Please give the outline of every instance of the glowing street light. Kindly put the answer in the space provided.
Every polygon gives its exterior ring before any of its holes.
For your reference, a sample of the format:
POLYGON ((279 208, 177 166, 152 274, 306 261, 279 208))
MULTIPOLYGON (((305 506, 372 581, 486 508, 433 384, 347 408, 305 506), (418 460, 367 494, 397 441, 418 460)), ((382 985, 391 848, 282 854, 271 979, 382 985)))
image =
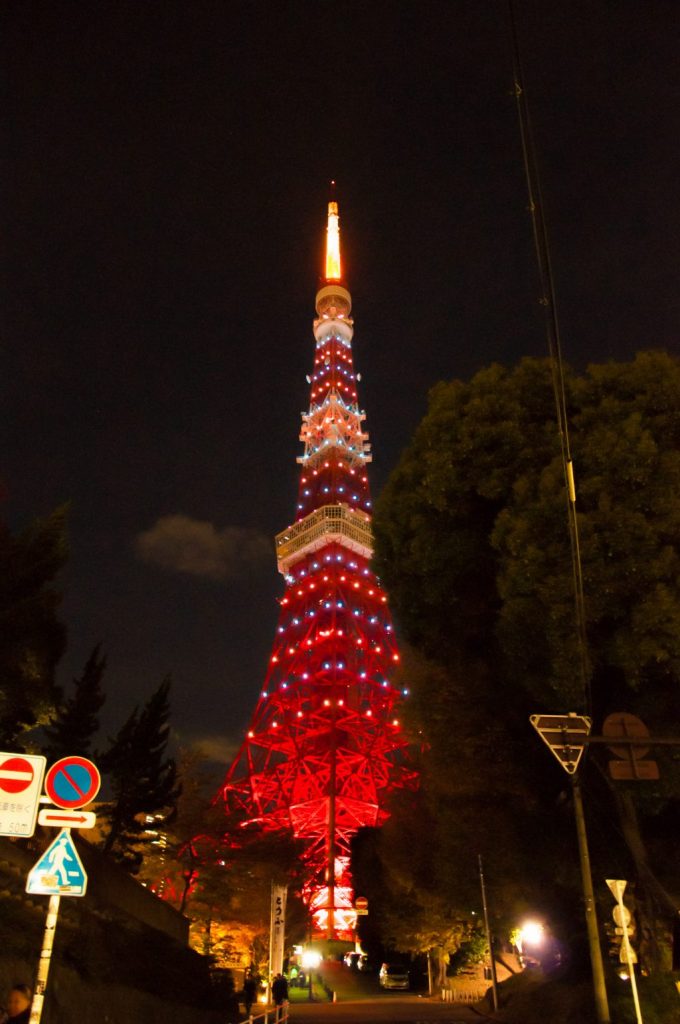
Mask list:
POLYGON ((542 945, 545 935, 545 930, 543 924, 534 920, 528 920, 521 925, 519 931, 519 940, 518 945, 521 953, 525 945, 533 947, 542 945))
POLYGON ((313 996, 312 992, 313 988, 313 971, 318 969, 322 959, 321 955, 318 951, 311 949, 305 949, 302 954, 301 962, 303 967, 307 970, 308 978, 308 997, 311 1002, 313 996))

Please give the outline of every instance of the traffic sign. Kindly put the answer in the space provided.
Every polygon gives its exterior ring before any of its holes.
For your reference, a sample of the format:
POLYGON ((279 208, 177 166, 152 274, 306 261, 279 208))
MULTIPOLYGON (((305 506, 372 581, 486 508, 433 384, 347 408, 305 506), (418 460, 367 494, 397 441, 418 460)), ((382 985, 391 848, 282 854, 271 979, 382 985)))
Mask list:
MULTIPOLYGON (((650 748, 646 745, 632 744, 626 745, 610 745, 609 749, 619 760, 610 761, 608 765, 611 777, 616 780, 657 780, 659 776, 658 762, 644 759, 650 748)), ((608 715, 604 722, 602 729, 603 735, 614 739, 644 739, 649 736, 649 730, 641 719, 629 713, 619 712, 608 715)))
POLYGON ((45 781, 45 790, 52 803, 61 808, 79 808, 91 802, 98 793, 101 783, 100 771, 89 759, 73 755, 61 759, 49 768, 45 781))
POLYGON ((89 829, 94 827, 96 823, 96 817, 95 813, 88 811, 76 810, 65 810, 44 808, 39 811, 38 818, 38 823, 43 826, 64 828, 68 827, 82 829, 89 829))
POLYGON ((368 915, 368 902, 367 898, 363 897, 356 897, 355 900, 354 907, 355 911, 358 916, 368 915))
POLYGON ((39 859, 29 873, 25 891, 30 894, 69 896, 84 896, 87 884, 87 876, 68 829, 64 827, 56 838, 39 859))
POLYGON ((613 934, 621 936, 625 933, 629 936, 635 935, 635 923, 632 919, 630 910, 622 903, 617 903, 612 912, 613 919, 616 926, 613 934))
POLYGON ((44 756, 8 753, 0 753, 0 835, 29 837, 34 834, 39 801, 46 764, 46 760, 44 756))
POLYGON ((622 880, 606 879, 606 883, 617 902, 622 903, 623 897, 627 884, 627 880, 622 880))
POLYGON ((566 715, 530 715, 531 723, 563 768, 570 774, 575 773, 582 755, 585 741, 589 735, 592 725, 592 720, 586 716, 570 713, 566 715))

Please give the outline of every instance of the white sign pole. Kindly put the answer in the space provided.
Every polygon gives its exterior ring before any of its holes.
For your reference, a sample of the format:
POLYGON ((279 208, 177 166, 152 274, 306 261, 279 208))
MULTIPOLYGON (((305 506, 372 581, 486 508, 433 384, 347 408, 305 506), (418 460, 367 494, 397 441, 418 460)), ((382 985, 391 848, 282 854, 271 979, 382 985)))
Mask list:
POLYGON ((627 880, 616 880, 606 879, 607 884, 615 898, 619 908, 620 926, 623 933, 622 940, 629 972, 632 992, 636 1015, 637 1024, 643 1024, 639 1000, 632 954, 628 933, 628 927, 631 915, 623 900, 623 895, 627 884, 627 880))
POLYGON ((29 1020, 29 1024, 40 1024, 45 993, 49 971, 61 897, 57 895, 52 895, 49 900, 48 909, 34 993, 29 1020))
POLYGON ((270 980, 283 971, 285 924, 286 900, 288 887, 272 883, 271 890, 270 942, 269 975, 270 980))

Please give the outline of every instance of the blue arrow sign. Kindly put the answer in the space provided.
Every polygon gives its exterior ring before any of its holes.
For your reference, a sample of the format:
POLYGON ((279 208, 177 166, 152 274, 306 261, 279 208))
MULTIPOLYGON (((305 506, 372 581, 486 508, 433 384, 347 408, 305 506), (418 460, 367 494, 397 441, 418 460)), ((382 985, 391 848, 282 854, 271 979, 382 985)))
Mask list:
POLYGON ((25 892, 32 894, 76 896, 84 896, 87 884, 87 876, 73 841, 68 828, 64 828, 39 859, 29 873, 25 892))

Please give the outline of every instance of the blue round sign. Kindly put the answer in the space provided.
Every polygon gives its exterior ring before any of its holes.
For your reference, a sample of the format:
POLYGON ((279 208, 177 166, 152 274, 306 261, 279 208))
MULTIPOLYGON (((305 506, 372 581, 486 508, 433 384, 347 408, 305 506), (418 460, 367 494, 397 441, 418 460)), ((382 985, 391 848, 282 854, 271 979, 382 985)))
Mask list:
POLYGON ((100 773, 96 766, 86 758, 74 755, 61 759, 51 766, 45 778, 45 790, 52 803, 61 808, 79 808, 91 802, 98 793, 101 783, 100 773))

